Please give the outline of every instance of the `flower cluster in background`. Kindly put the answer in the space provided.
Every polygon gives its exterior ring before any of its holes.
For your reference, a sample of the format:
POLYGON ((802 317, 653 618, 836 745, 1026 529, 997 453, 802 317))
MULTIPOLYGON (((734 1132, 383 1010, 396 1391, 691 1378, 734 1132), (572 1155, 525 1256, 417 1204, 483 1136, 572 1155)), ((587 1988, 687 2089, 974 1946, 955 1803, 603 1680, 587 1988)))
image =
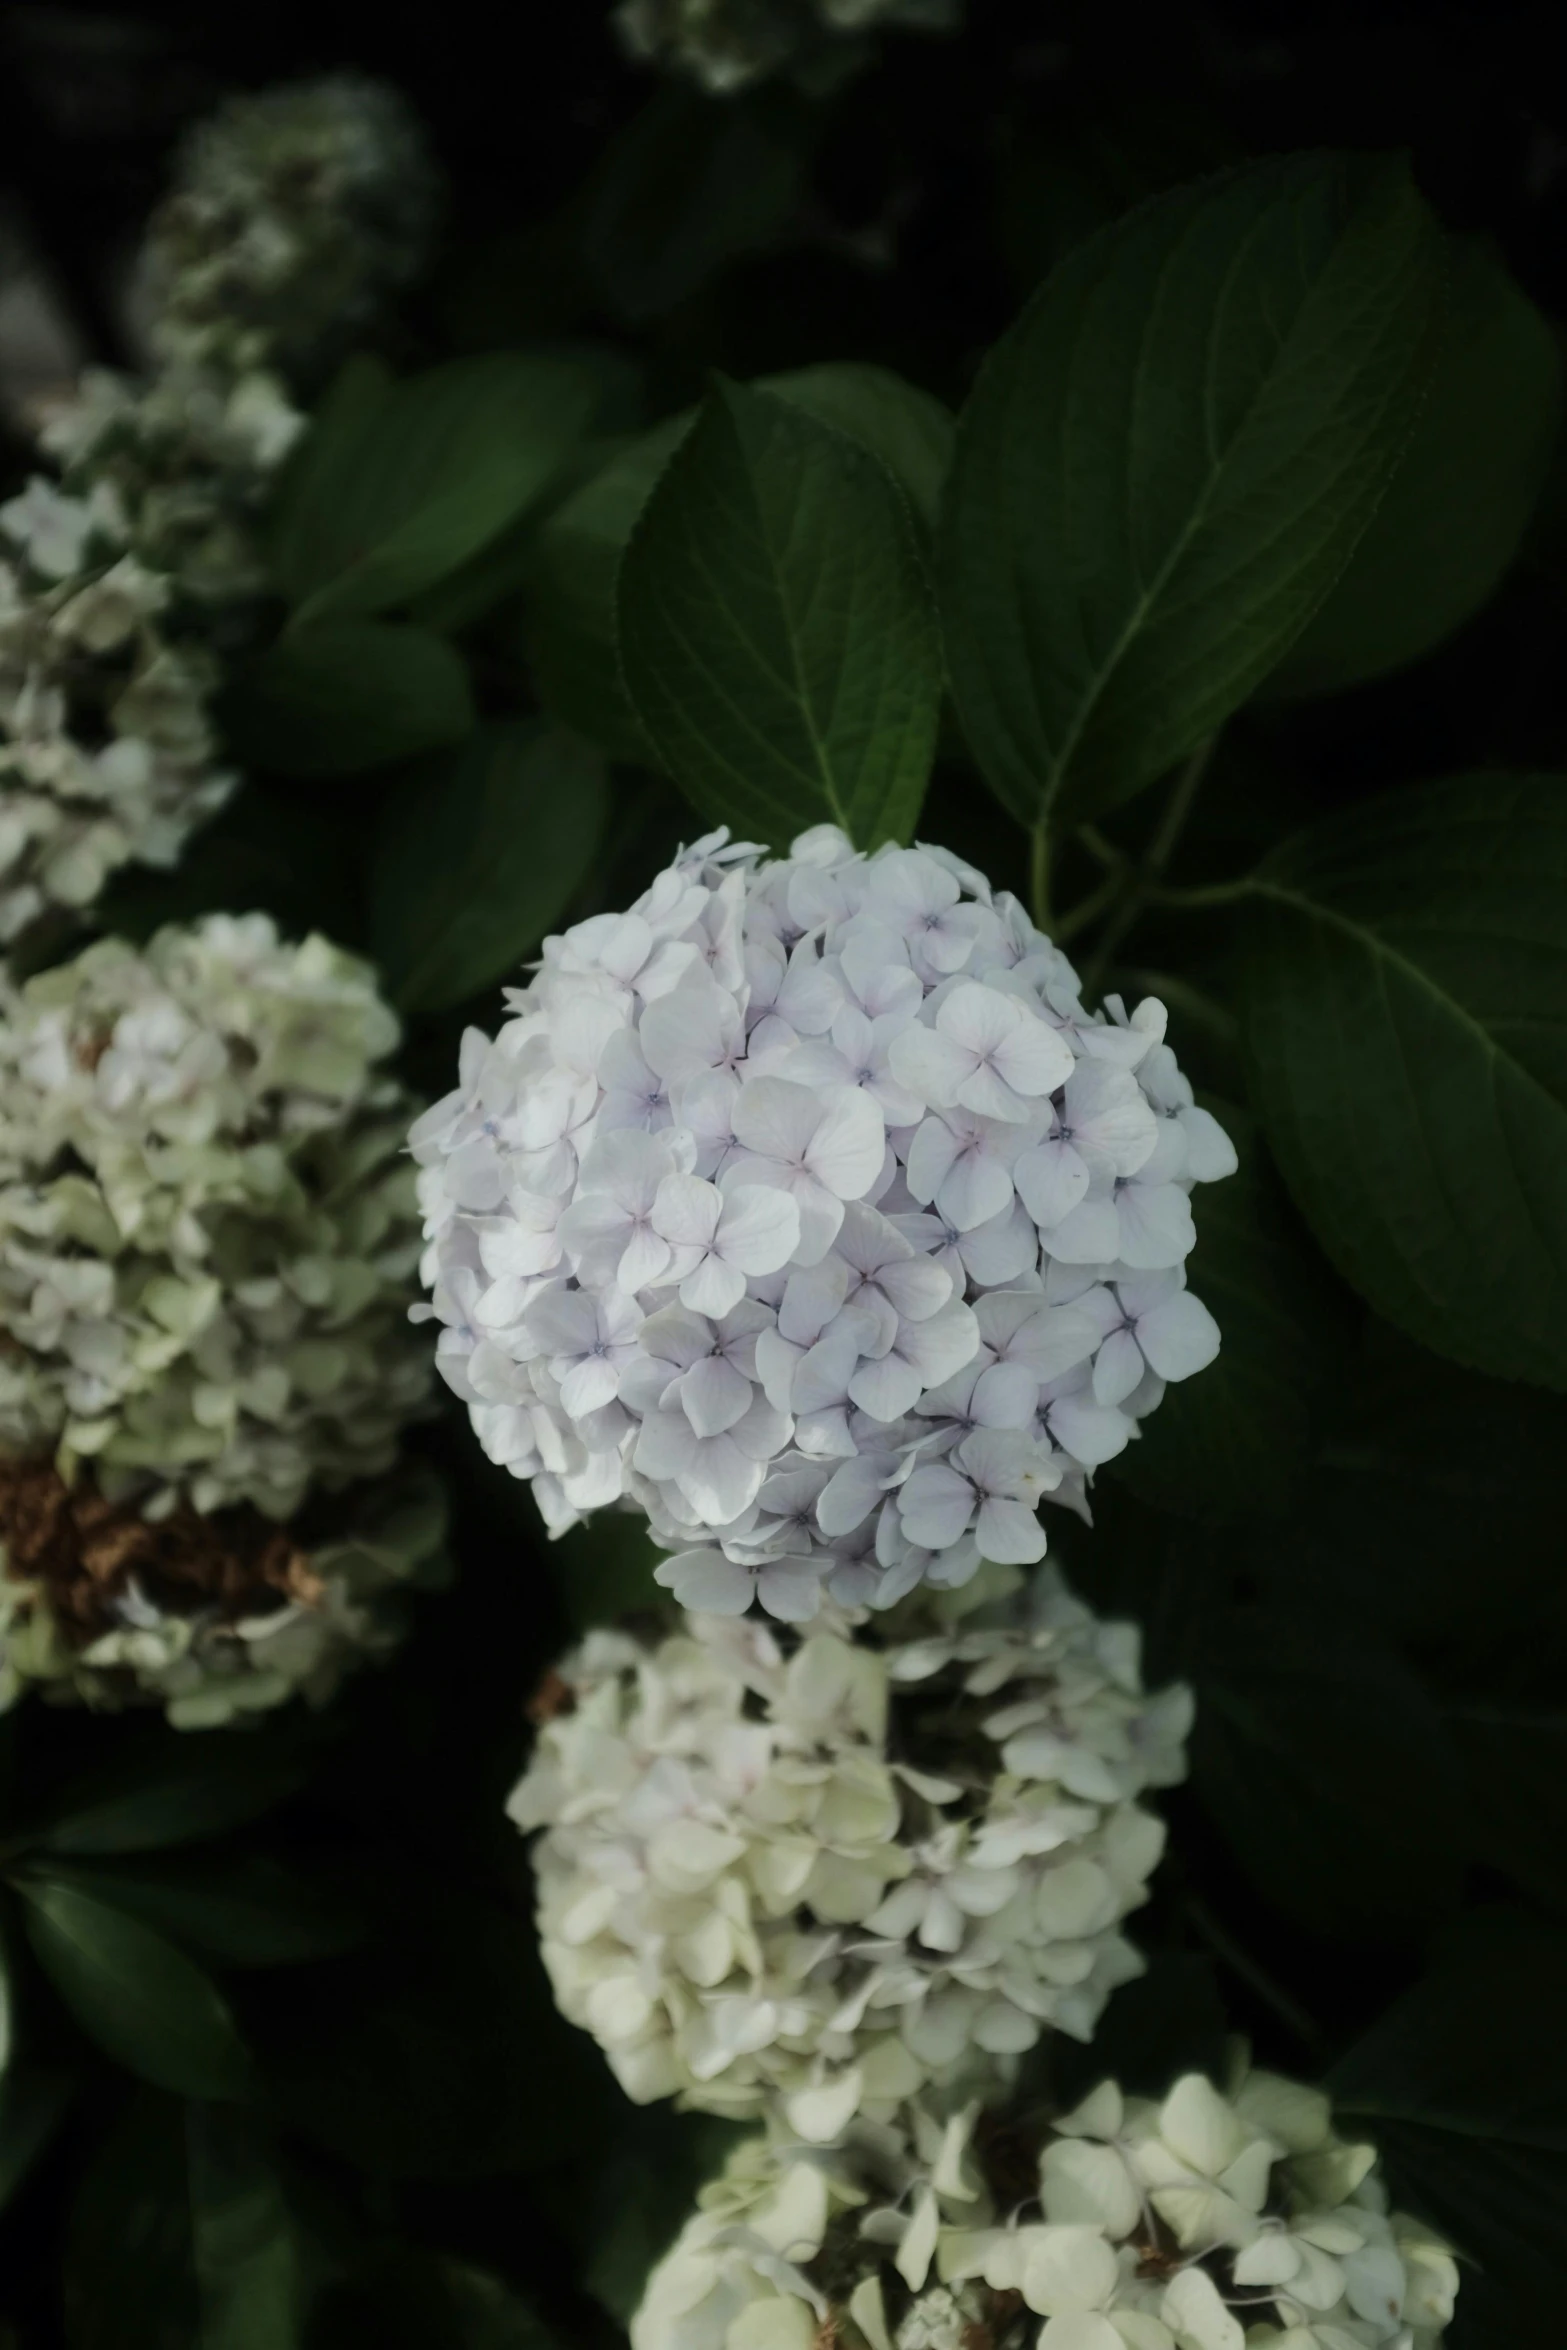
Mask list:
POLYGON ((544 1957, 563 2011, 600 2039, 623 2086, 638 2101, 679 2093, 689 2105, 745 2115, 775 2100, 790 2129, 811 2143, 835 2139, 857 2113, 888 2120, 916 2092, 993 2093, 1047 2024, 1086 2040, 1112 1987, 1141 1970, 1118 1925, 1140 1901, 1163 1846, 1163 1826, 1136 1798, 1183 1777, 1189 1693, 1142 1694, 1133 1628, 1101 1625, 1044 1569, 1020 1595, 969 1611, 957 1623, 874 1646, 846 1625, 820 1625, 788 1656, 763 1622, 692 1616, 685 1632, 651 1648, 617 1632, 596 1632, 560 1669, 557 1710, 510 1807, 521 1827, 546 1829, 535 1848, 544 1957))
POLYGON ((713 96, 730 95, 787 66, 811 82, 843 71, 842 52, 851 39, 884 26, 929 31, 950 30, 958 21, 958 0, 622 0, 616 19, 624 44, 633 56, 659 62, 696 81, 713 96))
MULTIPOLYGON (((418 1244, 412 1173, 401 1150, 407 1098, 381 1068, 399 1033, 367 967, 319 938, 285 945, 267 917, 208 916, 196 927, 163 930, 144 951, 111 939, 5 993, 0 1020, 0 1442, 11 1462, 53 1462, 68 1483, 85 1473, 103 1505, 134 1504, 133 1519, 243 1508, 279 1524, 308 1502, 390 1471, 403 1427, 425 1404, 429 1369, 405 1322, 418 1244)), ((44 1572, 59 1543, 38 1533, 37 1509, 64 1505, 33 1490, 7 1510, 8 1573, 33 1581, 33 1605, 69 1624, 57 1601, 61 1581, 95 1586, 85 1623, 102 1661, 136 1665, 169 1641, 151 1586, 134 1573, 135 1528, 96 1532, 97 1573, 83 1563, 85 1528, 70 1526, 61 1570, 44 1572), (107 1623, 138 1639, 104 1649, 107 1623)), ((258 1584, 299 1599, 298 1573, 275 1560, 258 1584)), ((159 1570, 177 1616, 179 1578, 166 1558, 159 1570)), ((38 1634, 29 1654, 56 1657, 59 1642, 38 1634)), ((233 1598, 248 1603, 259 1581, 240 1574, 233 1598)))
POLYGON ((0 506, 0 946, 12 944, 49 911, 79 914, 126 862, 172 866, 191 832, 222 805, 237 780, 221 763, 210 717, 218 653, 245 641, 266 581, 257 538, 257 511, 305 422, 288 390, 422 262, 433 208, 431 172, 401 100, 374 85, 344 78, 241 99, 196 133, 181 182, 156 220, 147 252, 143 301, 154 370, 145 382, 89 370, 75 396, 45 423, 40 442, 59 469, 0 506))
POLYGON ((986 2176, 996 2142, 973 2137, 974 2109, 943 2121, 917 2108, 899 2129, 860 2128, 824 2157, 774 2134, 743 2143, 653 2277, 631 2331, 633 2350, 789 2350, 847 2338, 883 2350, 1181 2350, 1432 2350, 1452 2314, 1458 2274, 1448 2249, 1418 2222, 1388 2210, 1374 2147, 1339 2137, 1325 2095, 1265 2073, 1242 2074, 1227 2096, 1202 2074, 1185 2075, 1161 2102, 1127 2097, 1110 2081, 1024 2147, 1009 2145, 1005 2193, 986 2176), (1012 2176, 1032 2172, 1021 2203, 1012 2176))
POLYGON ((775 862, 716 833, 682 854, 625 915, 600 915, 545 943, 543 965, 494 1041, 468 1033, 458 1089, 415 1124, 441 1364, 493 1459, 529 1479, 552 1528, 621 1499, 643 1509, 670 1559, 659 1572, 685 1606, 809 1619, 825 1593, 846 1606, 888 1607, 923 1581, 961 1585, 983 1560, 1028 1565, 1045 1554, 1036 1505, 1046 1495, 1084 1511, 1088 1476, 1125 1446, 1166 1388, 1213 1359, 1217 1328, 1185 1284, 1194 1185, 1232 1171, 1234 1149, 1178 1071, 1158 1002, 1085 1010, 1074 970, 1012 898, 939 848, 854 853, 841 832, 821 826, 775 862))

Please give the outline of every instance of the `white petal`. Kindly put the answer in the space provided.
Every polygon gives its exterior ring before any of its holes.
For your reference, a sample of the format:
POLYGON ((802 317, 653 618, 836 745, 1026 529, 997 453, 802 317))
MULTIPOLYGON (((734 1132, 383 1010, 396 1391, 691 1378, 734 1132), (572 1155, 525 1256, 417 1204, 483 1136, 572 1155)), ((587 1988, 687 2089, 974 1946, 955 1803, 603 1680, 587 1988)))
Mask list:
POLYGON ((1165 1380, 1180 1380, 1202 1369, 1215 1359, 1220 1349, 1220 1332, 1209 1310, 1190 1292, 1179 1293, 1140 1317, 1137 1326, 1138 1339, 1150 1366, 1165 1380))
POLYGON ((751 1383, 730 1363, 720 1356, 709 1355, 691 1367, 680 1379, 676 1392, 690 1425, 699 1437, 713 1436, 732 1429, 750 1407, 754 1393, 751 1383))
POLYGON ((800 1240, 800 1209, 795 1199, 784 1190, 761 1186, 739 1185, 727 1192, 717 1238, 718 1252, 725 1262, 747 1275, 762 1275, 782 1269, 792 1257, 800 1240))
POLYGON ((849 1087, 829 1098, 806 1154, 806 1162, 821 1185, 842 1201, 862 1199, 882 1172, 885 1147, 885 1129, 879 1106, 860 1090, 849 1087))
POLYGON ((1089 1171, 1072 1143, 1053 1138, 1020 1156, 1013 1171, 1016 1189, 1036 1225, 1046 1232, 1057 1226, 1085 1198, 1089 1185, 1089 1171))

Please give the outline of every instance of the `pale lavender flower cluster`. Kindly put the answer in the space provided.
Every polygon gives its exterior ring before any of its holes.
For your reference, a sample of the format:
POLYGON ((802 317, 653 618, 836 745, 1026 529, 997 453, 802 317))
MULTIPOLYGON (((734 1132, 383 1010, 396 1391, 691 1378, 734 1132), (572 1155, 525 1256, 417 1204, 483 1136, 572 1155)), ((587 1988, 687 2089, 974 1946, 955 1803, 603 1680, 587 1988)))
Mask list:
POLYGON ((800 836, 786 861, 713 833, 682 853, 627 913, 599 915, 552 939, 496 1038, 467 1033, 458 1087, 414 1125, 433 1302, 440 1364, 492 1459, 530 1480, 552 1531, 612 1502, 641 1507, 668 1557, 657 1574, 686 1607, 808 1620, 826 1589, 842 1605, 886 1607, 920 1583, 962 1584, 983 1560, 1028 1565, 1045 1554, 1042 1496, 1086 1511, 1086 1483, 1177 1381, 1213 1360, 1219 1332, 1185 1282, 1194 1185, 1234 1170, 1233 1147, 1177 1069, 1158 1001, 1086 1011, 1074 970, 1014 900, 943 849, 886 847, 866 857, 826 825, 800 836))

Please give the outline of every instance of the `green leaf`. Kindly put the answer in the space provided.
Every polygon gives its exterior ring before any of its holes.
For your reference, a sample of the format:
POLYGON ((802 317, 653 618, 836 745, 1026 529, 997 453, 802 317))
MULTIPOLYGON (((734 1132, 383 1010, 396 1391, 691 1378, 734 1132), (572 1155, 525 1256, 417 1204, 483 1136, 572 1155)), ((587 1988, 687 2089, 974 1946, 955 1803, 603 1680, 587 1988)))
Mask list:
POLYGON ((1388 796, 1290 841, 1260 869, 1246 910, 1241 1008, 1252 1095, 1287 1183, 1328 1256, 1379 1312, 1428 1346, 1496 1376, 1567 1388, 1567 930, 1567 787, 1560 778, 1477 774, 1388 796))
POLYGON ((952 459, 956 423, 942 402, 885 368, 857 363, 829 363, 760 378, 756 388, 789 400, 819 420, 845 434, 875 455, 904 491, 921 531, 928 540, 936 529, 943 490, 952 459))
POLYGON ((186 2108, 186 2142, 193 2255, 200 2313, 199 2350, 295 2350, 300 2341, 307 2296, 300 2247, 278 2174, 269 2132, 256 2115, 234 2106, 193 2103, 186 2108))
POLYGON ((347 407, 328 406, 326 446, 311 449, 312 435, 281 489, 271 546, 274 571, 299 623, 374 613, 405 602, 462 566, 540 497, 593 422, 604 390, 597 365, 567 356, 492 355, 448 362, 347 407))
POLYGON ((181 1845, 226 1832, 272 1808, 302 1784, 309 1767, 309 1744, 279 1723, 234 1740, 183 1740, 178 1734, 159 1732, 143 1755, 123 1754, 114 1768, 95 1771, 65 1786, 35 1823, 15 1831, 12 1840, 19 1847, 72 1856, 123 1854, 181 1845))
POLYGON ((1450 635, 1486 602, 1514 559, 1543 486, 1560 426, 1563 363, 1553 329, 1480 239, 1454 239, 1447 316, 1431 388, 1383 501, 1339 581, 1267 684, 1270 696, 1328 693, 1416 661, 1450 635))
POLYGON ((464 1001, 512 973, 569 905, 591 867, 607 820, 608 789, 599 753, 545 722, 505 721, 487 727, 456 757, 421 770, 391 796, 376 836, 370 878, 371 939, 394 999, 405 1010, 430 1013, 464 1001))
POLYGON ((1349 1941, 1399 1939, 1428 1927, 1455 1902, 1467 1852, 1464 1786, 1452 1740, 1440 1710, 1411 1670, 1390 1652, 1379 1651, 1353 1617, 1325 1620, 1282 1606, 1230 1610, 1208 1626, 1196 1666, 1197 1718, 1192 1747, 1194 1783, 1246 1872, 1272 1905, 1321 1936, 1349 1941))
POLYGON ((356 890, 363 824, 348 795, 307 795, 246 782, 213 823, 202 828, 171 872, 125 865, 95 905, 93 916, 107 934, 143 942, 167 922, 190 922, 209 912, 241 907, 270 913, 284 934, 299 937, 320 928, 344 944, 358 944, 356 890))
POLYGON ((772 395, 719 384, 657 485, 620 567, 619 632, 625 681, 639 719, 663 764, 706 817, 780 846, 812 822, 837 822, 861 847, 910 836, 934 754, 942 682, 935 620, 908 510, 890 476, 858 444, 772 395))
POLYGON ((1112 1471, 1151 1505, 1194 1517, 1227 1517, 1289 1508, 1313 1449, 1316 1400, 1338 1368, 1350 1321, 1345 1303, 1288 1201, 1252 1119, 1234 1104, 1203 1097, 1235 1143, 1241 1161, 1236 1175, 1198 1188, 1193 1201, 1199 1237, 1189 1270, 1194 1287, 1219 1322, 1223 1342, 1217 1360, 1202 1377, 1173 1386, 1112 1471))
POLYGON ((1442 290, 1441 236, 1403 169, 1312 155, 1274 159, 1155 199, 1067 256, 989 357, 960 422, 937 563, 950 676, 967 738, 991 786, 1024 824, 1105 808, 1141 789, 1209 735, 1258 685, 1323 599, 1367 524, 1411 426, 1433 361, 1442 290))
POLYGON ((169 1941, 79 1887, 31 1873, 12 1880, 25 1900, 27 1932, 38 1960, 81 2027, 109 2056, 152 2085, 193 2096, 224 2098, 243 2096, 249 2083, 249 2062, 226 2004, 209 1977, 169 1941))
POLYGON ((1448 1709, 1469 1776, 1478 1856, 1543 1904, 1567 1912, 1567 1709, 1495 1697, 1460 1700, 1448 1709))
POLYGON ((357 774, 458 741, 473 730, 477 718, 464 663, 443 638, 422 627, 373 621, 333 622, 289 633, 263 654, 238 669, 220 701, 219 716, 227 751, 244 765, 289 778, 322 779, 357 774))
POLYGON ((226 1964, 253 1967, 292 1964, 343 1953, 361 1938, 360 1922, 339 1898, 266 1856, 217 1851, 181 1860, 104 1862, 92 1866, 50 1865, 50 1881, 78 1889, 171 1937, 176 1942, 226 1964))
POLYGON ((669 458, 690 430, 693 418, 689 411, 667 421, 611 456, 602 468, 544 521, 533 543, 524 630, 526 652, 539 698, 553 714, 616 757, 646 762, 650 752, 621 683, 616 638, 616 587, 620 564, 634 528, 669 458))
POLYGON ((71 2073, 63 2068, 38 2065, 24 2057, 18 2057, 0 2077, 0 2213, 3 2211, 66 2115, 76 2083, 71 2073))
POLYGON ((1567 2034, 1561 1988, 1567 1977, 1567 1934, 1504 1910, 1476 1914, 1454 1933, 1428 1972, 1336 2066, 1327 2084, 1346 2123, 1362 2123, 1381 2148, 1397 2201, 1428 2216, 1480 2265, 1484 2279, 1462 2287, 1459 2306, 1465 2316, 1482 2289, 1495 2322, 1467 2335, 1476 2344, 1551 2339, 1559 2319, 1561 2245, 1567 2238, 1567 2034))
POLYGON ((634 1514, 600 1512, 591 1520, 581 1521, 549 1545, 548 1560, 558 1586, 562 1606, 579 1631, 584 1632, 627 1615, 665 1614, 668 1596, 654 1580, 654 1573, 665 1554, 654 1545, 646 1522, 634 1514))

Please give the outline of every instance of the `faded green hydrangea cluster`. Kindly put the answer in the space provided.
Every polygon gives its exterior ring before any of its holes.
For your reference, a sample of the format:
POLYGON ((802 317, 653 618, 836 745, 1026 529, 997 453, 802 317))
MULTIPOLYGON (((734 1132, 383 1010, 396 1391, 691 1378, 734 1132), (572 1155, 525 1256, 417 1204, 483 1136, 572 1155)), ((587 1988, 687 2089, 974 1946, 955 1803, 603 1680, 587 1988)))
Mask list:
POLYGON ((742 2143, 651 2280, 630 2332, 634 2350, 1027 2350, 1434 2350, 1452 2313, 1459 2278, 1449 2249, 1424 2226, 1389 2209, 1374 2147, 1339 2137, 1325 2095, 1242 2065, 1225 2093, 1199 2073, 1182 2077, 1162 2101, 1128 2098, 1111 2082, 1050 2124, 975 2131, 975 2108, 942 2121, 918 2108, 896 2129, 860 2124, 830 2150, 805 2149, 777 2132, 742 2143))
POLYGON ((390 1652, 406 1628, 411 1596, 445 1581, 445 1507, 439 1484, 428 1474, 402 1472, 354 1496, 343 1530, 316 1538, 302 1557, 298 1589, 284 1594, 265 1593, 238 1609, 192 1602, 135 1578, 109 1604, 117 1619, 84 1643, 68 1636, 46 1585, 13 1578, 0 1540, 0 1713, 30 1686, 50 1697, 108 1711, 133 1703, 160 1705, 175 1729, 194 1730, 229 1726, 298 1697, 315 1707, 328 1702, 349 1670, 390 1652))
POLYGON ((342 331, 361 327, 382 296, 418 268, 426 247, 432 175, 400 100, 373 84, 331 80, 244 99, 199 129, 147 243, 142 304, 155 372, 141 382, 94 370, 41 428, 40 446, 59 468, 0 507, 0 946, 10 945, 47 913, 78 914, 123 864, 173 865, 192 831, 222 806, 236 779, 223 768, 209 714, 221 656, 248 640, 267 584, 256 525, 280 465, 305 425, 288 386, 321 370, 342 331))
POLYGON ((285 945, 267 918, 216 916, 159 933, 144 951, 112 939, 6 993, 0 1012, 0 1441, 17 1454, 51 1448, 63 1462, 90 1461, 108 1496, 184 1497, 203 1513, 244 1501, 281 1520, 311 1492, 381 1474, 393 1464, 400 1430, 425 1399, 429 1371, 405 1324, 418 1247, 411 1170, 400 1152, 406 1100, 379 1068, 399 1033, 367 967, 319 937, 285 945))
POLYGON ((598 1631, 560 1669, 570 1704, 547 1723, 511 1811, 522 1827, 546 1829, 535 1850, 544 1959, 563 2012, 598 2037, 623 2087, 637 2101, 678 2094, 687 2105, 742 2116, 776 2107, 803 2140, 828 2142, 857 2114, 888 2121, 913 2095, 995 2093, 1046 2028, 1087 2040, 1112 1989, 1143 1969, 1120 1929, 1163 1851, 1163 1824, 1137 1798, 1184 1777, 1190 1692, 1143 1693, 1134 1628, 1100 1623, 1047 1567, 996 1604, 971 1606, 958 1623, 901 1637, 895 1616, 875 1644, 829 1609, 792 1650, 764 1619, 687 1616, 684 1631, 654 1646, 598 1631))
POLYGON ((656 61, 692 79, 713 95, 729 95, 785 67, 807 81, 829 80, 852 61, 852 39, 884 26, 943 31, 958 21, 958 0, 622 0, 616 19, 624 44, 634 56, 656 61))
POLYGON ((162 362, 216 367, 235 378, 262 367, 293 377, 317 373, 425 263, 438 213, 439 185, 419 127, 397 91, 364 77, 344 73, 236 98, 194 129, 177 164, 174 186, 151 222, 142 264, 142 294, 152 347, 162 362))

